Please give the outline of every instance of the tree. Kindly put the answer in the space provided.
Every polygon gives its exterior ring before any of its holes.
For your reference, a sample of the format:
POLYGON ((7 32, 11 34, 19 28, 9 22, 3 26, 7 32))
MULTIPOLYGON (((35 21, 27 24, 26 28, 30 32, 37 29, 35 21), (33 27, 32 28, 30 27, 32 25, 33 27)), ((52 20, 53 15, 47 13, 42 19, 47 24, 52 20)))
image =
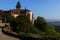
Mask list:
POLYGON ((38 28, 40 29, 38 30, 45 31, 47 30, 45 29, 47 25, 47 24, 44 18, 39 16, 38 16, 34 23, 34 25, 38 28))
POLYGON ((6 13, 4 16, 5 22, 11 23, 10 22, 15 18, 10 14, 12 13, 6 13))
POLYGON ((12 31, 16 31, 16 29, 17 25, 15 24, 17 24, 14 17, 10 14, 12 13, 7 13, 3 16, 6 17, 4 19, 6 23, 10 23, 10 27, 12 31))
POLYGON ((48 35, 49 36, 58 37, 60 34, 56 31, 54 27, 48 24, 43 17, 38 16, 34 23, 35 27, 37 27, 40 31, 45 32, 45 36, 48 35))
POLYGON ((31 28, 33 28, 34 27, 30 21, 31 20, 27 17, 29 16, 23 15, 21 15, 16 18, 17 24, 17 30, 20 32, 25 32, 26 33, 31 32, 31 28))

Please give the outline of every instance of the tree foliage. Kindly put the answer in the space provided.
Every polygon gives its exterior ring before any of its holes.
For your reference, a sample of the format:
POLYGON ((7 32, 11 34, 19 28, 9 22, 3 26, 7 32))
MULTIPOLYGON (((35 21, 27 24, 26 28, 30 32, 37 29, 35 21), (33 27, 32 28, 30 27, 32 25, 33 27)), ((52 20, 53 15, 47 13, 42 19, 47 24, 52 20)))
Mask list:
POLYGON ((13 18, 11 14, 12 13, 7 13, 3 16, 5 17, 5 21, 7 22, 11 22, 12 19, 13 21, 13 18))
POLYGON ((22 15, 20 15, 16 18, 15 18, 9 13, 5 15, 5 21, 10 23, 10 24, 12 28, 11 30, 18 33, 18 34, 23 33, 27 33, 25 34, 29 33, 42 35, 54 36, 55 37, 59 36, 60 38, 58 31, 57 33, 54 27, 49 25, 45 20, 43 17, 38 16, 36 20, 35 18, 34 25, 31 23, 29 17, 24 14, 22 15))
POLYGON ((35 21, 34 25, 38 28, 40 29, 38 30, 45 31, 46 31, 46 28, 47 24, 44 18, 39 16, 38 16, 36 20, 35 21))
POLYGON ((21 15, 16 18, 18 28, 17 26, 17 30, 20 32, 31 33, 36 33, 36 31, 34 25, 31 23, 29 18, 27 18, 29 17, 25 15, 21 15))
POLYGON ((35 19, 35 24, 34 22, 35 27, 37 27, 40 31, 45 32, 45 35, 57 37, 60 35, 55 29, 55 28, 47 23, 43 17, 38 16, 36 20, 35 19))

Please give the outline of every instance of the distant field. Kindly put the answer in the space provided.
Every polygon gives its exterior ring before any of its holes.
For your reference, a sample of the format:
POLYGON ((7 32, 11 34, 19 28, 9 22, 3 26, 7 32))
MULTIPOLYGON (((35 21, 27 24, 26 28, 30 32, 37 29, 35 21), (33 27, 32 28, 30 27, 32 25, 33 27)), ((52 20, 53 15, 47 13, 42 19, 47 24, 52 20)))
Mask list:
POLYGON ((60 32, 60 21, 58 22, 59 21, 55 22, 47 22, 52 26, 54 26, 57 31, 60 32))

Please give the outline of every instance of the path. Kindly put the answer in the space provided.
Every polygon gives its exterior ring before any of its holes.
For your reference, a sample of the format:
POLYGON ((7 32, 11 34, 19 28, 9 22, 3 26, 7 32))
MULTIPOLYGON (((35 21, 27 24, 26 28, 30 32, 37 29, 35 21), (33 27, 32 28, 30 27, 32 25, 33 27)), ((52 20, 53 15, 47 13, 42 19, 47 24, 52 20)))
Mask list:
POLYGON ((2 29, 1 27, 0 30, 0 40, 18 40, 20 39, 16 38, 6 35, 1 31, 2 29))

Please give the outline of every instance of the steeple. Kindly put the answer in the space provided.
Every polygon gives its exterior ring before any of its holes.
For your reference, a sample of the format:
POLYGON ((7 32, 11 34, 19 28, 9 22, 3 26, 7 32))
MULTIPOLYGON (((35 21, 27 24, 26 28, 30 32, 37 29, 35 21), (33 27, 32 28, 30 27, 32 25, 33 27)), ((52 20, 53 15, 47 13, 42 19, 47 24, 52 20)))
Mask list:
POLYGON ((21 15, 20 14, 21 6, 20 4, 20 0, 17 2, 16 8, 17 12, 17 14, 21 15))
POLYGON ((20 1, 18 1, 16 7, 16 8, 20 9, 21 8, 20 1))
POLYGON ((26 9, 27 11, 26 6, 24 12, 25 10, 25 15, 26 13, 26 9))

